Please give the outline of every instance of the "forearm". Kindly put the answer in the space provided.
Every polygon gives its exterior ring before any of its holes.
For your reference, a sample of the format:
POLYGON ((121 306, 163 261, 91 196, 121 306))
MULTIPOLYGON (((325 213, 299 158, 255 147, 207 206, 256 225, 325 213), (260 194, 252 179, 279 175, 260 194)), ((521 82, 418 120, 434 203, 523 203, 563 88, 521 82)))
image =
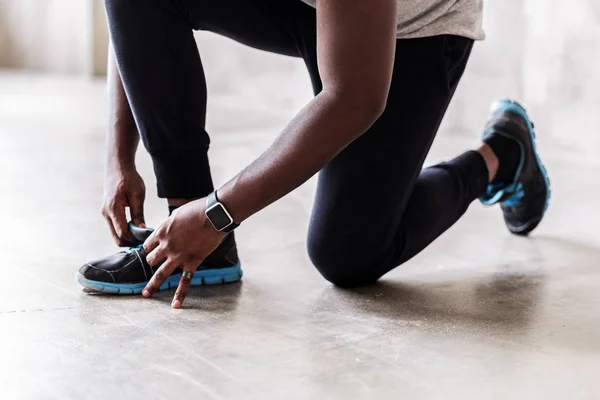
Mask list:
POLYGON ((108 117, 107 144, 107 166, 117 168, 130 168, 134 167, 135 161, 135 155, 139 142, 139 137, 134 119, 125 92, 121 78, 117 67, 113 49, 111 44, 109 49, 108 60, 108 75, 107 79, 108 87, 108 103, 109 112, 108 117))
POLYGON ((396 0, 318 0, 317 5, 317 53, 319 70, 324 90, 299 113, 267 151, 243 171, 218 191, 218 196, 238 223, 290 192, 311 177, 355 139, 364 133, 384 111, 392 75, 396 40, 396 0))
POLYGON ((381 111, 377 104, 365 106, 363 99, 350 100, 342 93, 333 93, 324 90, 297 115, 265 153, 225 185, 218 192, 219 198, 227 207, 235 221, 239 223, 298 187, 316 173, 350 143, 366 131, 375 120, 381 111))

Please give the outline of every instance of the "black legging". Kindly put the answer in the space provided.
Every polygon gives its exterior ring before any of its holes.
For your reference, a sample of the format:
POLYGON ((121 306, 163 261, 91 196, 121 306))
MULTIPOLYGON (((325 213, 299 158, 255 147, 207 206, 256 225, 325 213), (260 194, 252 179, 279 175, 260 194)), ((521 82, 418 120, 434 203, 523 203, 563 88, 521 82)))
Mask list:
MULTIPOLYGON (((371 283, 418 253, 456 222, 474 199, 483 194, 487 185, 488 171, 482 157, 476 152, 468 152, 447 163, 424 169, 422 165, 466 65, 473 44, 472 40, 455 36, 443 35, 432 37, 397 41, 396 60, 386 110, 376 123, 321 170, 308 239, 308 249, 311 260, 325 278, 339 286, 356 286, 371 283)), ((207 155, 209 137, 205 129, 206 98, 207 93, 203 69, 192 31, 200 29, 223 35, 255 48, 305 59, 315 93, 322 89, 316 58, 316 11, 299 0, 106 0, 110 29, 120 72, 144 145, 152 157, 157 178, 159 197, 190 198, 205 196, 213 190, 207 155)))

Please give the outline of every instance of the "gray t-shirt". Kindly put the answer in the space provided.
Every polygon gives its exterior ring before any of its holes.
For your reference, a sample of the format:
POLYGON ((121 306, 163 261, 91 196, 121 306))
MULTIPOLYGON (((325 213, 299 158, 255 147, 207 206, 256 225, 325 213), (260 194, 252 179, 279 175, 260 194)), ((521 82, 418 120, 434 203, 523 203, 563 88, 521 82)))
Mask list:
MULTIPOLYGON (((405 39, 450 34, 481 41, 485 37, 482 26, 483 12, 483 0, 397 0, 398 20, 398 33, 397 37, 405 39)), ((301 0, 314 7, 317 0, 301 0)))

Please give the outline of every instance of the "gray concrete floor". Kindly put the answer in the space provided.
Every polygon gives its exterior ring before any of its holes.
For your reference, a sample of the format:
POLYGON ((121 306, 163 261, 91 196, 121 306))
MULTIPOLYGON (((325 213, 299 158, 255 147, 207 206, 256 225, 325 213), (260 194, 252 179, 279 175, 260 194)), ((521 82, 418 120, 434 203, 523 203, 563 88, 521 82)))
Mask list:
MULTIPOLYGON (((544 126, 561 119, 554 109, 535 108, 542 148, 555 192, 547 218, 530 239, 513 237, 504 229, 499 210, 473 205, 463 220, 415 259, 386 276, 377 286, 352 291, 336 289, 319 277, 307 258, 304 241, 314 188, 314 179, 243 225, 238 238, 245 274, 242 284, 192 289, 184 311, 169 308, 170 291, 148 301, 138 297, 94 296, 84 294, 74 280, 74 273, 84 261, 116 251, 99 211, 102 199, 105 99, 103 82, 0 72, 0 251, 3 257, 0 284, 0 399, 165 399, 170 398, 351 399, 507 399, 598 399, 600 360, 600 238, 597 199, 600 194, 600 164, 584 156, 592 150, 566 148, 555 138, 544 135, 544 126)), ((298 62, 276 58, 245 63, 246 70, 268 71, 243 85, 223 79, 212 79, 208 129, 214 134, 212 156, 216 183, 223 183, 262 151, 285 123, 310 96, 307 79, 298 62)), ((476 68, 468 73, 431 154, 430 162, 451 157, 476 142, 491 92, 482 89, 492 78, 476 68), (470 110, 475 124, 461 122, 470 110)), ((156 227, 166 215, 166 205, 156 197, 149 158, 140 151, 139 166, 148 186, 147 221, 156 227)), ((581 113, 597 113, 597 104, 580 105, 581 113)), ((207 65, 209 78, 224 74, 223 69, 207 65)))

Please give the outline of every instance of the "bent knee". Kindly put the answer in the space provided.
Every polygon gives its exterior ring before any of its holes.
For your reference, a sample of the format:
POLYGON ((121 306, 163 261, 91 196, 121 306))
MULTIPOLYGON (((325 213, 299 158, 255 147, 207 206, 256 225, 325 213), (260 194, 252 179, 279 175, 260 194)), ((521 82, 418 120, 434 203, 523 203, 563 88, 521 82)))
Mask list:
POLYGON ((104 0, 105 8, 109 11, 114 9, 117 8, 117 9, 127 4, 127 0, 104 0))
POLYGON ((311 261, 315 267, 326 280, 339 287, 346 288, 354 288, 369 285, 374 283, 378 280, 379 276, 375 273, 376 269, 372 268, 372 264, 361 257, 356 257, 355 253, 352 249, 346 248, 340 249, 336 246, 330 246, 325 243, 318 243, 313 240, 308 240, 308 254, 311 261))

